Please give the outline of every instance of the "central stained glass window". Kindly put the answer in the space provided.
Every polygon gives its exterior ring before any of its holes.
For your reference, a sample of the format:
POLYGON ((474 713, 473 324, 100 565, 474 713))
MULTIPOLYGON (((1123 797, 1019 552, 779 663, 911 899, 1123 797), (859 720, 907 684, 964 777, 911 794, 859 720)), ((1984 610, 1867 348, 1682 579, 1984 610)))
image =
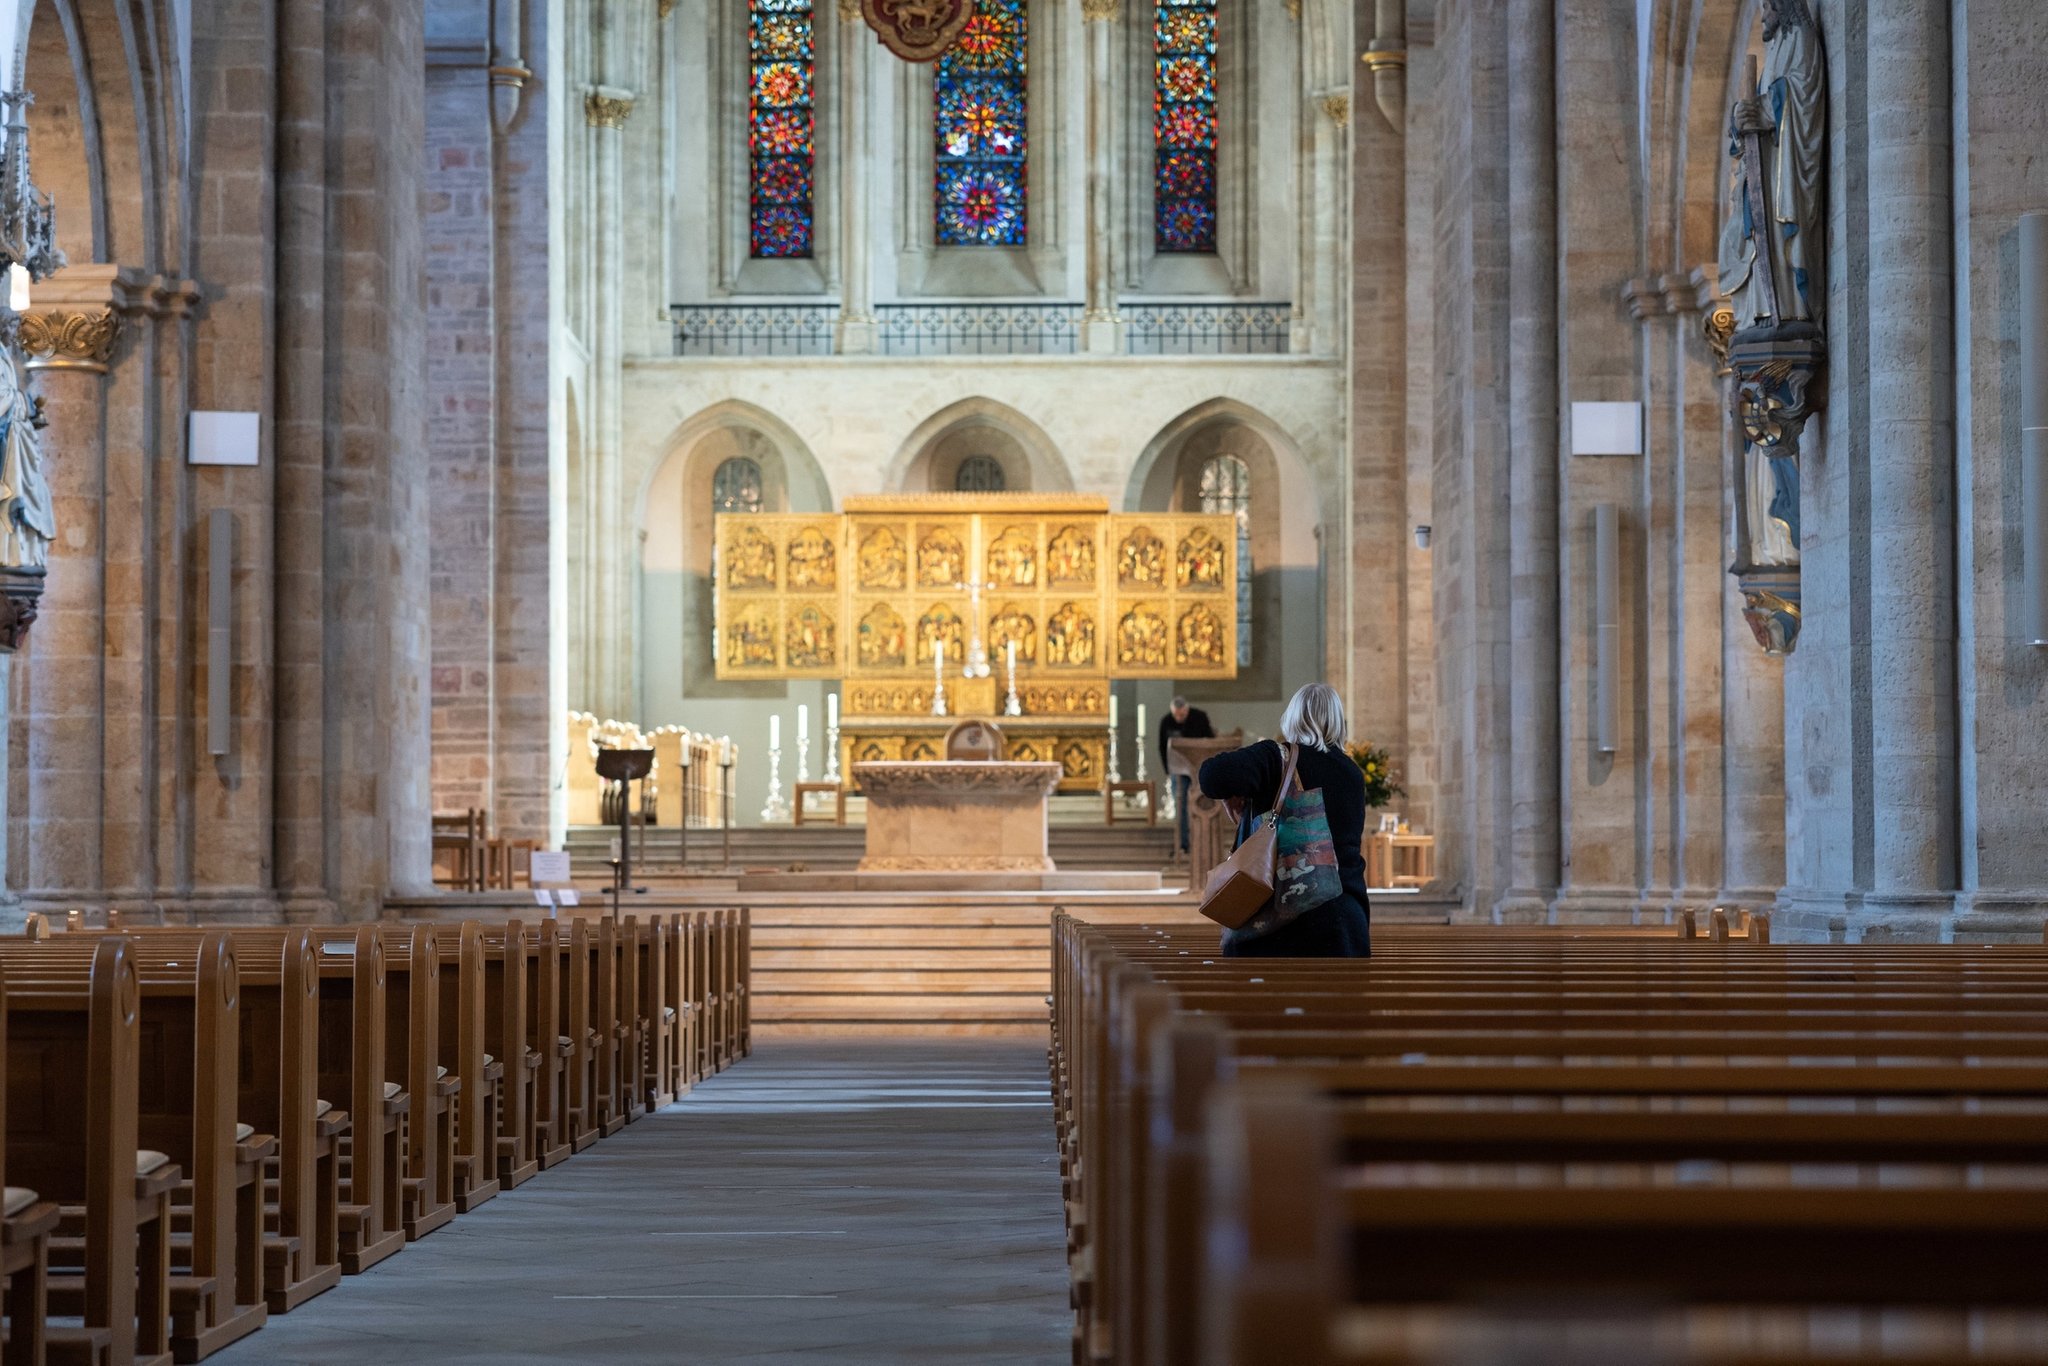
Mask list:
POLYGON ((1025 0, 978 0, 975 13, 953 46, 940 58, 935 71, 936 135, 936 227, 938 244, 954 246, 1022 246, 1027 242, 1026 190, 1027 30, 1025 0))
POLYGON ((1217 217, 1216 0, 1158 0, 1155 7, 1155 246, 1160 253, 1209 253, 1217 251, 1217 217))
POLYGON ((750 0, 750 97, 749 101, 750 251, 755 258, 807 258, 813 255, 813 212, 815 152, 815 74, 812 0, 750 0))

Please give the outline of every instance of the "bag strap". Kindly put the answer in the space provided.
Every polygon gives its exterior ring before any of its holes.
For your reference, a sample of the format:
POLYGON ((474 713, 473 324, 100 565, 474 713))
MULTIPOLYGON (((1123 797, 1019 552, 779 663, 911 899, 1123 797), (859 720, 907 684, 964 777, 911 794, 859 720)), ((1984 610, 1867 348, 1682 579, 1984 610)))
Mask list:
POLYGON ((1299 747, 1279 740, 1279 745, 1286 763, 1281 782, 1268 815, 1271 820, 1277 822, 1282 804, 1299 789, 1297 774, 1299 747))

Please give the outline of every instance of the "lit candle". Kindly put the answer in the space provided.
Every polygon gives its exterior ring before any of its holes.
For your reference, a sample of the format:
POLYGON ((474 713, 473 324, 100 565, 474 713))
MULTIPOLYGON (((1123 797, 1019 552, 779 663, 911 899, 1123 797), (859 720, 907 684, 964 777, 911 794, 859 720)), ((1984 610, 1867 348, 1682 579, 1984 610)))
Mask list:
POLYGON ((770 723, 769 746, 771 750, 780 750, 780 719, 779 714, 771 714, 770 723))
POLYGON ((809 736, 808 719, 808 704, 799 704, 797 708, 796 725, 797 740, 800 745, 807 742, 809 736))
POLYGON ((829 693, 827 699, 827 721, 828 729, 837 729, 839 722, 839 693, 829 693))

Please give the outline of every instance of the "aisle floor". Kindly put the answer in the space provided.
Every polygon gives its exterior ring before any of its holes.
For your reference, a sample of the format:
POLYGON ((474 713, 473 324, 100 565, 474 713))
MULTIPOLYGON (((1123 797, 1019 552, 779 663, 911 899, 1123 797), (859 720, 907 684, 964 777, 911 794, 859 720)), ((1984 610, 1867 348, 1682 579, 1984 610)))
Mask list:
POLYGON ((461 1219, 211 1359, 218 1366, 349 1366, 409 1362, 464 1366, 492 1363, 985 1363, 989 1366, 1046 1366, 1069 1359, 1069 1316, 1057 1163, 1051 1135, 1043 1044, 1022 1041, 776 1040, 672 1106, 461 1219))

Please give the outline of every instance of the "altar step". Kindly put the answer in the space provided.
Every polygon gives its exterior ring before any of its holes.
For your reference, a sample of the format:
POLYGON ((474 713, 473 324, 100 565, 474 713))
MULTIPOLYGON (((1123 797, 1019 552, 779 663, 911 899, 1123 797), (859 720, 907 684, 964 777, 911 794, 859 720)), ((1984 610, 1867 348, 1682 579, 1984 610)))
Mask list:
MULTIPOLYGON (((812 872, 847 871, 856 868, 865 850, 864 827, 808 824, 800 828, 788 826, 735 827, 730 834, 731 866, 736 869, 801 867, 812 872)), ((1060 868, 1123 871, 1157 871, 1168 864, 1174 852, 1174 832, 1166 826, 1055 823, 1048 828, 1049 854, 1060 868)), ((612 827, 573 827, 568 833, 565 847, 573 855, 578 876, 602 877, 615 831, 612 827)), ((644 869, 650 873, 680 866, 683 852, 682 831, 657 828, 645 831, 644 869)), ((689 865, 698 868, 723 865, 725 844, 720 830, 691 830, 688 841, 689 865)))

